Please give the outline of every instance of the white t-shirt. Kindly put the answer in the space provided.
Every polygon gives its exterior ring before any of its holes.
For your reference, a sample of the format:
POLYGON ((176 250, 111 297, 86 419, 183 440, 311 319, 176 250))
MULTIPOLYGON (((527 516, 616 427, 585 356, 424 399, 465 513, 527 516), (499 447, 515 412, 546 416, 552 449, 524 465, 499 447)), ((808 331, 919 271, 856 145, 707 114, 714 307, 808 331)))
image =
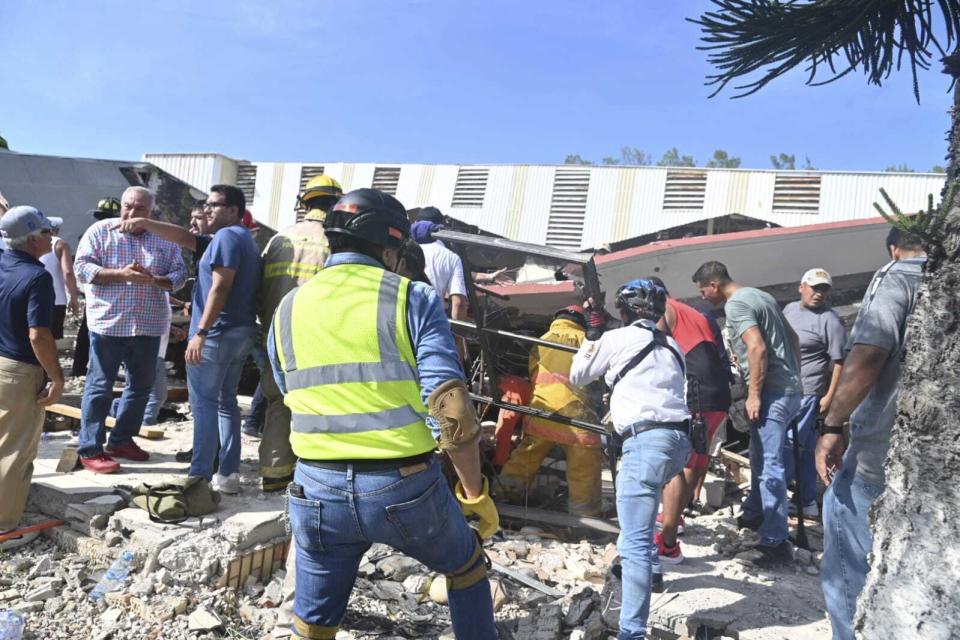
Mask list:
POLYGON ((451 295, 461 295, 466 297, 467 293, 464 277, 462 261, 459 256, 444 246, 441 241, 437 240, 433 242, 420 245, 425 257, 425 272, 431 283, 440 297, 444 299, 451 295))
MULTIPOLYGON (((690 418, 686 402, 684 373, 671 350, 663 347, 655 347, 644 360, 625 375, 615 387, 610 402, 611 419, 618 432, 640 421, 679 422, 690 418)), ((603 375, 608 387, 621 371, 653 338, 652 331, 633 325, 605 332, 598 341, 584 341, 573 360, 569 381, 582 387, 603 375)), ((668 336, 668 343, 682 356, 682 352, 673 338, 668 336)), ((640 321, 652 327, 654 323, 644 320, 640 321)))
POLYGON ((50 252, 41 256, 39 260, 43 264, 46 271, 50 273, 52 277, 55 296, 55 306, 63 306, 67 304, 67 296, 64 276, 59 258, 56 253, 56 247, 62 240, 58 237, 54 237, 52 243, 50 252))

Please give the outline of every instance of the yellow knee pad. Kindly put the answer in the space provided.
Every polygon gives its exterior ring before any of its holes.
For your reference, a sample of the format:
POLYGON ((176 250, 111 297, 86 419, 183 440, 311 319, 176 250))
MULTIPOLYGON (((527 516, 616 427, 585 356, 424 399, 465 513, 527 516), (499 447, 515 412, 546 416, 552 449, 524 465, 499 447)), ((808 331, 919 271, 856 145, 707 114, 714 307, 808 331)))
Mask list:
POLYGON ((489 561, 479 542, 477 542, 475 549, 470 558, 462 567, 446 575, 448 591, 464 590, 472 586, 485 579, 487 575, 489 566, 489 561))

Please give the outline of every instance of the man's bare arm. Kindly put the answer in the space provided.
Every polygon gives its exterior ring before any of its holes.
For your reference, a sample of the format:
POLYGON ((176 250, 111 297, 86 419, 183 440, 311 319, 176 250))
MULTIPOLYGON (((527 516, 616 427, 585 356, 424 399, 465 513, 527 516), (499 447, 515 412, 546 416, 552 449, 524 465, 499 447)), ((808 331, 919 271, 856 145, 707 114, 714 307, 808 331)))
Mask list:
POLYGON ((210 329, 215 323, 227 301, 235 279, 236 269, 219 266, 213 267, 211 288, 206 300, 204 310, 198 325, 198 329, 210 329))
POLYGON ((116 227, 122 232, 131 232, 139 230, 146 230, 155 235, 190 251, 197 252, 196 236, 186 229, 177 225, 146 218, 132 218, 119 222, 116 227))
POLYGON ((889 352, 881 347, 863 344, 855 344, 844 362, 833 400, 826 418, 827 425, 840 426, 846 423, 853 412, 861 403, 877 380, 889 356, 889 352))
POLYGON ((747 348, 747 356, 749 371, 749 392, 759 398, 764 385, 767 369, 767 346, 759 327, 753 326, 746 330, 741 337, 747 348))
POLYGON ((63 394, 64 380, 58 357, 56 344, 51 331, 48 327, 31 327, 28 332, 29 340, 33 351, 37 359, 51 381, 51 385, 47 390, 45 395, 38 400, 39 404, 46 406, 57 402, 63 394))
POLYGON ((73 313, 77 313, 78 309, 78 290, 76 276, 74 270, 72 253, 69 244, 62 240, 56 244, 55 252, 59 260, 67 292, 69 297, 68 302, 73 313))
POLYGON ((843 369, 843 360, 834 361, 831 379, 826 393, 820 403, 820 413, 826 413, 829 409, 835 396, 840 377, 843 369))

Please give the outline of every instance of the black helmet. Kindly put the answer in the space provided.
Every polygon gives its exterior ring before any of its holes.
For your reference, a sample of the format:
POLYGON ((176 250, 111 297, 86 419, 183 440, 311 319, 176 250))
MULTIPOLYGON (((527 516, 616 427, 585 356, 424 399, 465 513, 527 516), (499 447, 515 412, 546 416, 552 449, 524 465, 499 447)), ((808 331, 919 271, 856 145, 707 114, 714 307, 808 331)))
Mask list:
POLYGON ((652 281, 645 279, 635 279, 621 286, 618 290, 616 296, 616 305, 618 309, 627 308, 633 314, 640 318, 655 321, 659 320, 665 312, 666 306, 667 293, 665 289, 652 281))
POLYGON ((410 225, 404 206, 394 197, 381 191, 369 188, 363 188, 349 192, 339 199, 327 214, 323 224, 325 233, 330 236, 340 234, 362 239, 375 245, 398 249, 410 234, 410 225))
POLYGON ((104 197, 98 203, 96 209, 91 210, 90 212, 97 220, 101 220, 114 217, 119 217, 121 209, 121 201, 114 197, 104 197))

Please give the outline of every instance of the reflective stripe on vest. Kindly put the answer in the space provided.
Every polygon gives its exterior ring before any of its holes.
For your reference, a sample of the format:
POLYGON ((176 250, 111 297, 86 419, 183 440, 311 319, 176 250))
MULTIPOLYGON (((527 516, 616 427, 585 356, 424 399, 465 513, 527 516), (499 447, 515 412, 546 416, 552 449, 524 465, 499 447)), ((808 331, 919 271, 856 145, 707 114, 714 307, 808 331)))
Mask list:
POLYGON ((299 458, 322 460, 406 457, 434 449, 436 443, 425 423, 426 409, 422 402, 412 346, 406 324, 408 280, 380 268, 359 264, 341 264, 321 270, 315 277, 283 299, 274 318, 274 333, 288 391, 284 401, 292 411, 291 444, 299 458))

